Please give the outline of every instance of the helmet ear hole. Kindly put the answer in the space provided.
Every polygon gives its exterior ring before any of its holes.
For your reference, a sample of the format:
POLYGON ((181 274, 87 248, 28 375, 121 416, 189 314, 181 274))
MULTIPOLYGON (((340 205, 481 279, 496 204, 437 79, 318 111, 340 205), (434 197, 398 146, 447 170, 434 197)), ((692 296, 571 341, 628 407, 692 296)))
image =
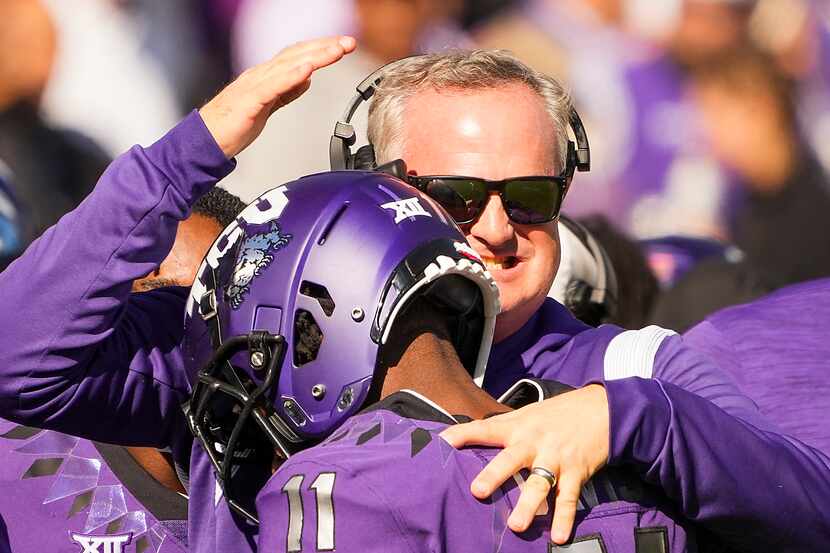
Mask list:
POLYGON ((335 303, 333 299, 326 288, 322 285, 307 281, 303 281, 299 290, 300 294, 310 297, 316 300, 325 314, 330 317, 333 313, 335 308, 335 303))
POLYGON ((317 358, 323 339, 323 334, 320 327, 310 312, 306 310, 298 309, 295 314, 294 327, 293 354, 295 366, 300 367, 315 360, 317 358))

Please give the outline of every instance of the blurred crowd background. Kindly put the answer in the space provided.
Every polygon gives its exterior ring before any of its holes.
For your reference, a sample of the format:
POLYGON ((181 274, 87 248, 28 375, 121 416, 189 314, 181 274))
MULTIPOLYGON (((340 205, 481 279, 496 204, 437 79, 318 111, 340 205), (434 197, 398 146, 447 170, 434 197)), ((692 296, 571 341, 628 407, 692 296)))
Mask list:
MULTIPOLYGON (((830 275, 830 4, 827 0, 302 0, 1 0, 0 5, 0 250, 7 261, 86 196, 109 161, 132 145, 152 143, 189 111, 200 106, 243 69, 265 60, 292 42, 344 32, 358 37, 359 51, 315 75, 309 93, 274 116, 263 137, 239 157, 239 168, 222 184, 246 200, 279 183, 328 168, 328 138, 358 83, 377 66, 406 55, 455 47, 506 48, 538 70, 560 77, 568 85, 588 131, 592 154, 592 172, 577 174, 565 203, 565 213, 613 229, 642 255, 654 277, 655 297, 685 297, 665 308, 657 298, 634 324, 657 321, 683 328, 711 307, 740 301, 792 282, 830 275)), ((356 127, 365 130, 365 113, 358 114, 356 127)), ((621 267, 632 257, 619 253, 621 267)))

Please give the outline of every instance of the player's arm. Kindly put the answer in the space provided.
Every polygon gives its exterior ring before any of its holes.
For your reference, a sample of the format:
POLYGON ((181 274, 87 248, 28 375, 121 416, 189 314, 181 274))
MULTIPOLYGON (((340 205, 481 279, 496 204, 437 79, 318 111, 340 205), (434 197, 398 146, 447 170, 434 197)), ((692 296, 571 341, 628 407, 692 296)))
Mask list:
POLYGON ((23 423, 47 427, 102 440, 151 445, 169 442, 164 429, 177 427, 179 406, 187 389, 178 344, 181 337, 185 295, 181 290, 165 291, 130 299, 131 282, 153 270, 170 251, 178 222, 188 215, 191 204, 234 167, 229 159, 256 137, 270 114, 307 90, 310 73, 339 59, 354 47, 354 40, 345 36, 306 42, 289 48, 268 62, 247 71, 197 113, 193 112, 158 142, 147 148, 136 146, 110 164, 90 197, 32 244, 25 254, 0 275, 0 304, 5 312, 0 324, 0 416, 23 423))

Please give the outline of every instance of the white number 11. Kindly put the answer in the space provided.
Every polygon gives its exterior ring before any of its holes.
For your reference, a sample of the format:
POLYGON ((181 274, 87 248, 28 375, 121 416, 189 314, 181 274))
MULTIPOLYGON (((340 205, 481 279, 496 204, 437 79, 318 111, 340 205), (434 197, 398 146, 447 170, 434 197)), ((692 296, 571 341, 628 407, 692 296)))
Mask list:
MULTIPOLYGON (((335 549, 334 540, 334 517, 332 496, 336 473, 330 472, 319 474, 309 487, 316 494, 316 515, 317 523, 316 546, 317 551, 331 551, 335 549)), ((288 500, 289 506, 289 521, 287 539, 287 552, 292 553, 302 552, 302 537, 304 514, 301 491, 302 483, 306 475, 293 475, 285 484, 282 489, 288 500)))

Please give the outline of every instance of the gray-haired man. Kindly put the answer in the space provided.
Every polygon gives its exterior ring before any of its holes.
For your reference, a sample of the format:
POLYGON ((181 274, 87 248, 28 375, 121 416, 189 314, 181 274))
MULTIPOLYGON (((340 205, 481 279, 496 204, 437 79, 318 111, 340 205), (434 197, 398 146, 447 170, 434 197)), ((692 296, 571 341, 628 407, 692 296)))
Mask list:
MULTIPOLYGON (((830 502, 829 460, 818 452, 775 433, 754 406, 708 358, 685 346, 677 334, 654 326, 631 332, 608 325, 592 330, 575 320, 562 306, 546 297, 559 263, 559 245, 555 218, 538 224, 525 224, 524 215, 503 193, 510 185, 521 199, 522 177, 566 175, 567 123, 572 104, 562 85, 501 51, 460 51, 408 58, 391 67, 380 84, 369 112, 369 136, 381 164, 400 157, 429 193, 435 176, 465 176, 503 182, 489 187, 489 196, 477 212, 447 201, 440 188, 432 195, 458 217, 471 245, 482 256, 498 284, 503 302, 485 388, 496 396, 524 375, 549 378, 582 388, 518 412, 448 429, 443 436, 456 446, 477 443, 508 447, 472 483, 473 494, 484 498, 520 468, 541 467, 558 477, 552 536, 559 544, 568 539, 584 482, 604 464, 632 464, 645 479, 658 484, 679 503, 685 515, 708 526, 733 546, 750 547, 772 543, 793 551, 830 538, 830 526, 816 506, 830 502), (774 496, 766 491, 771 485, 779 492, 774 496), (755 459, 775 459, 761 464, 755 459)), ((509 522, 512 529, 528 528, 538 507, 551 491, 551 479, 531 477, 509 522)), ((535 194, 528 183, 527 196, 535 194)))

